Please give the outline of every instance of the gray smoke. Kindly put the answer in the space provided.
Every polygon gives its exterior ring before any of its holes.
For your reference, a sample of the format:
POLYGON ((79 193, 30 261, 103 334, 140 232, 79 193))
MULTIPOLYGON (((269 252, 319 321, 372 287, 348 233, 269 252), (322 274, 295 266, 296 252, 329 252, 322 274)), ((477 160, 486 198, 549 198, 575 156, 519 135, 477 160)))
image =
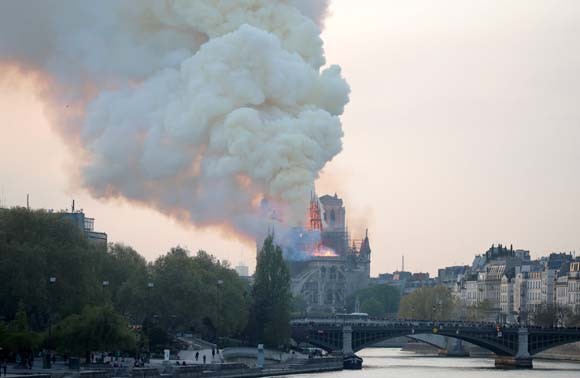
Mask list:
POLYGON ((0 3, 0 62, 17 66, 27 72, 40 73, 46 83, 43 95, 50 106, 54 122, 64 136, 83 152, 79 171, 83 185, 96 197, 120 197, 155 208, 162 212, 199 226, 216 225, 251 236, 258 236, 268 222, 259 204, 267 197, 285 223, 292 224, 303 220, 314 182, 320 171, 341 149, 342 130, 339 117, 348 101, 349 88, 336 65, 321 69, 325 62, 320 30, 329 2, 302 0, 175 0, 103 1, 47 0, 41 1, 5 0, 0 3))

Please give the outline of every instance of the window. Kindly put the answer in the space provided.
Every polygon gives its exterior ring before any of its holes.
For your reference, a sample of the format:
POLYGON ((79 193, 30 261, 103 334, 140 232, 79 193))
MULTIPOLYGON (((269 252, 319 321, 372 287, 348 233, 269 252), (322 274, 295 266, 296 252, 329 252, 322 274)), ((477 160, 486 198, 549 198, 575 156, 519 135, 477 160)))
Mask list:
POLYGON ((94 229, 94 218, 84 218, 84 230, 87 231, 93 231, 94 229))
POLYGON ((327 289, 325 303, 328 304, 332 304, 333 302, 333 293, 331 289, 327 289))

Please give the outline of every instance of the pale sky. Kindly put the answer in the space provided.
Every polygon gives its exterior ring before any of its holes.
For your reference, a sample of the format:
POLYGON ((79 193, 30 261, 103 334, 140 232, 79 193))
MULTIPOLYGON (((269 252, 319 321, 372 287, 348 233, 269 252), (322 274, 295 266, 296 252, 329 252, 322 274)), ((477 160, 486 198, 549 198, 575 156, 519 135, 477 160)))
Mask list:
MULTIPOLYGON (((436 272, 437 268, 457 264, 470 264, 474 255, 484 252, 492 243, 512 244, 537 256, 556 251, 580 251, 580 74, 580 52, 578 48, 580 1, 435 1, 333 0, 323 35, 328 63, 339 64, 353 91, 342 120, 345 134, 343 152, 327 165, 317 184, 319 194, 337 192, 346 202, 348 222, 353 237, 358 238, 368 226, 372 250, 372 275, 397 269, 404 253, 406 270, 436 272)), ((32 208, 69 209, 72 198, 95 222, 95 229, 109 233, 109 240, 127 243, 151 260, 178 244, 195 251, 202 248, 235 265, 242 259, 253 266, 256 248, 227 238, 217 230, 188 228, 154 211, 119 202, 96 201, 74 185, 69 176, 75 157, 49 125, 32 82, 13 73, 0 75, 0 197, 6 206, 25 205, 26 193, 30 193, 32 208)))

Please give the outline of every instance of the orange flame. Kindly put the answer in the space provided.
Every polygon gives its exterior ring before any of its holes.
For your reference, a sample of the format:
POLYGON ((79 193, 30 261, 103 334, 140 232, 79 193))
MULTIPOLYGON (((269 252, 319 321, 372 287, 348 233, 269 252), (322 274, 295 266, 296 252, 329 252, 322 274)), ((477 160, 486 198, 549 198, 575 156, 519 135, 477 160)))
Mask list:
POLYGON ((319 247, 315 249, 312 253, 313 256, 322 257, 335 257, 338 255, 333 250, 327 247, 320 245, 319 247))

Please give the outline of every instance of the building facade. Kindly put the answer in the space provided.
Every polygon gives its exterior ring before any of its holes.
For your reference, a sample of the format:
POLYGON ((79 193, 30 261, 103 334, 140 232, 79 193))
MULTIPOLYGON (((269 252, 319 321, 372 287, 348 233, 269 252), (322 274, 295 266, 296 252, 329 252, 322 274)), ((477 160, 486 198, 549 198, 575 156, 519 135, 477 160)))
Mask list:
POLYGON ((75 211, 73 206, 72 212, 63 212, 62 215, 63 218, 68 220, 81 230, 89 241, 89 242, 94 243, 100 245, 107 245, 107 234, 103 232, 98 232, 94 230, 94 218, 86 217, 83 211, 75 211))
POLYGON ((486 253, 476 256, 472 265, 465 274, 459 275, 454 294, 463 307, 475 309, 485 308, 485 313, 478 312, 479 319, 512 323, 519 321, 532 322, 533 314, 543 309, 556 306, 565 307, 578 315, 580 311, 580 260, 575 258, 572 254, 560 253, 554 253, 546 257, 531 261, 529 251, 523 250, 516 250, 500 245, 493 245, 486 253))
POLYGON ((320 245, 314 246, 304 246, 304 248, 316 249, 303 254, 304 259, 288 259, 287 262, 290 270, 293 295, 302 297, 306 304, 308 313, 333 313, 345 311, 348 297, 358 290, 367 287, 370 281, 371 250, 368 231, 362 240, 350 240, 346 225, 346 211, 342 199, 335 195, 325 195, 319 198, 313 197, 311 202, 310 221, 310 232, 320 232, 320 245))

